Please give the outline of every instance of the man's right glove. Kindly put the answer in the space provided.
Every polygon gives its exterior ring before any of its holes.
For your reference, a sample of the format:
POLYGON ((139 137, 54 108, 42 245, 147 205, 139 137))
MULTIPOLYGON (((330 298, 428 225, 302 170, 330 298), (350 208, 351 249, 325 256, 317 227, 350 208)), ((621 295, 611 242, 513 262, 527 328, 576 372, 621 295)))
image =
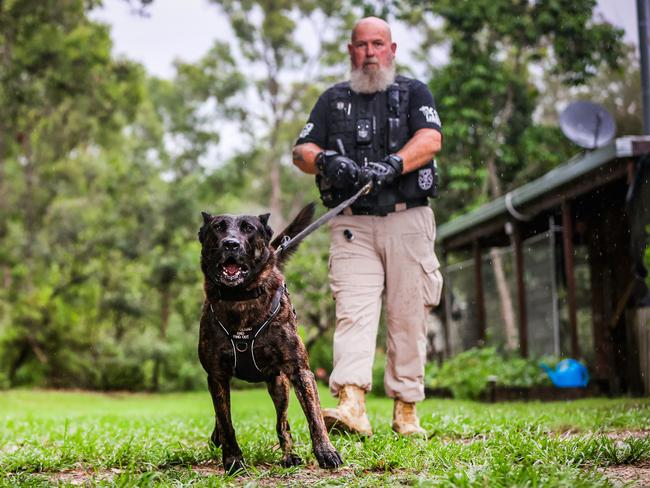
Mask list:
POLYGON ((347 188, 355 186, 358 178, 359 168, 355 161, 332 150, 327 150, 319 153, 316 158, 316 166, 321 175, 335 188, 347 188))
POLYGON ((384 186, 394 182, 403 170, 403 162, 401 157, 395 154, 387 155, 381 162, 369 162, 360 169, 358 179, 360 187, 372 181, 372 194, 380 191, 384 186))

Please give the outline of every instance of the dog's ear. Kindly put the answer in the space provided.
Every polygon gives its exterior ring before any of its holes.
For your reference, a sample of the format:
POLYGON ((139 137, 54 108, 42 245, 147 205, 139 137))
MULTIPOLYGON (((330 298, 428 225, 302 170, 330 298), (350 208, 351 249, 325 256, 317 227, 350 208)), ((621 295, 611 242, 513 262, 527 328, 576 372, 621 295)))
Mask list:
POLYGON ((269 218, 270 218, 270 213, 266 213, 258 216, 259 220, 261 221, 264 226, 267 226, 269 218))
POLYGON ((270 240, 273 234, 273 231, 269 225, 268 226, 268 221, 270 217, 270 213, 266 213, 266 214, 259 215, 258 218, 261 222, 263 225, 265 233, 266 240, 270 240))
POLYGON ((198 233, 198 238, 201 244, 203 244, 209 225, 210 221, 212 220, 213 216, 206 212, 201 212, 203 219, 204 223, 202 227, 200 229, 198 233))

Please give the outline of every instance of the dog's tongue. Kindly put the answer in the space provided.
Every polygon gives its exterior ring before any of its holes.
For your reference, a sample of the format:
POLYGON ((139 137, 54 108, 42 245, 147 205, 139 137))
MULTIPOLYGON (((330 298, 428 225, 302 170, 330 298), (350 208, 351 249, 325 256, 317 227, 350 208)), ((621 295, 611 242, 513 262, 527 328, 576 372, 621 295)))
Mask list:
POLYGON ((237 264, 226 264, 225 266, 224 264, 224 269, 228 275, 232 276, 236 274, 240 271, 240 266, 237 264))

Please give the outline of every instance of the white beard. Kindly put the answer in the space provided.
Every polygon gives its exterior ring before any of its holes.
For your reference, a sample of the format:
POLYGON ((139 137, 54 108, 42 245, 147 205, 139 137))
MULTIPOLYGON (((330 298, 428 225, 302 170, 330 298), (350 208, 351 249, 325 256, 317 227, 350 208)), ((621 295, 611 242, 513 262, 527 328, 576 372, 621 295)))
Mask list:
POLYGON ((350 88, 357 93, 370 94, 386 90, 395 81, 395 64, 391 63, 389 67, 380 67, 378 70, 365 73, 362 67, 356 68, 352 68, 350 74, 350 88))

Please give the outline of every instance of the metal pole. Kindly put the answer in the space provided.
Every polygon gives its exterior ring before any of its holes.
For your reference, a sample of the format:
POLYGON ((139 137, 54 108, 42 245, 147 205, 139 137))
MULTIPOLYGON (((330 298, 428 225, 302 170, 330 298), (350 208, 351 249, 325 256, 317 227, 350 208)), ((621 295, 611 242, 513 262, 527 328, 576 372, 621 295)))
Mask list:
POLYGON ((560 357, 561 352, 559 316, 558 305, 557 281, 556 270, 555 236, 555 229, 556 229, 554 216, 549 217, 549 253, 550 255, 549 262, 551 270, 551 292, 552 312, 553 332, 554 354, 555 356, 560 357))
POLYGON ((482 270, 482 258, 481 247, 477 239, 474 243, 475 289, 476 297, 476 311, 478 331, 478 346, 484 346, 486 342, 486 318, 485 303, 482 270))
POLYGON ((639 37, 640 65, 642 92, 643 114, 643 130, 646 135, 650 134, 650 0, 637 0, 637 10, 639 37))
POLYGON ((527 313, 526 306, 526 293, 524 275, 524 261, 522 239, 521 229, 515 222, 513 225, 513 238, 515 258, 515 267, 518 296, 519 316, 519 329, 520 351, 522 357, 528 357, 527 313))

